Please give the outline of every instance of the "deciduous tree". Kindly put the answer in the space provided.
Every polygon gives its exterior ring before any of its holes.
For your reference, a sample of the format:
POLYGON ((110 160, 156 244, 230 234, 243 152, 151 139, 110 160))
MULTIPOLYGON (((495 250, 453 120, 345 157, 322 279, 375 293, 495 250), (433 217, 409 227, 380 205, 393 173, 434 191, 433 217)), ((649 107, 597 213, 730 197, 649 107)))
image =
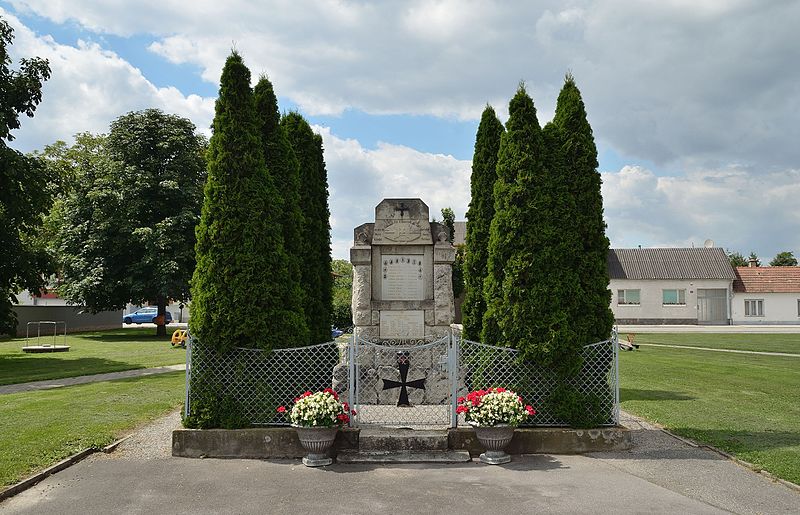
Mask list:
POLYGON ((794 255, 792 251, 784 251, 778 253, 769 263, 770 266, 798 266, 798 260, 794 255))

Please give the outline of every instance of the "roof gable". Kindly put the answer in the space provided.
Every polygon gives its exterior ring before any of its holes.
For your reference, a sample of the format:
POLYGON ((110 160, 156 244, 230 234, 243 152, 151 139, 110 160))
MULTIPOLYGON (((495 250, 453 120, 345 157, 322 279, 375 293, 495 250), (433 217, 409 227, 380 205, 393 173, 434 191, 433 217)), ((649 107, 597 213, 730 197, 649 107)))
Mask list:
POLYGON ((736 276, 727 256, 722 248, 634 248, 632 249, 610 249, 608 257, 608 267, 610 278, 615 279, 717 279, 734 280, 736 276))

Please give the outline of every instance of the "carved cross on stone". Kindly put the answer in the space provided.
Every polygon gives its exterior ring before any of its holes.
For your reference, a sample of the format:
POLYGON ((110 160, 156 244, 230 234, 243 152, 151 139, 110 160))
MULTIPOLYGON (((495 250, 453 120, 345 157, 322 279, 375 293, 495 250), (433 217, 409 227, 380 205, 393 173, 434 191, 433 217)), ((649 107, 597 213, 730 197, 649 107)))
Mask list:
POLYGON ((415 380, 411 381, 407 381, 407 376, 409 368, 409 362, 408 351, 397 351, 397 360, 400 376, 400 382, 383 378, 383 390, 395 388, 400 388, 400 393, 397 406, 403 406, 410 407, 411 405, 409 401, 407 387, 425 389, 425 378, 415 380))
POLYGON ((406 206, 404 202, 401 202, 399 206, 394 209, 395 211, 399 211, 402 219, 403 216, 404 218, 404 213, 410 211, 409 207, 406 206))

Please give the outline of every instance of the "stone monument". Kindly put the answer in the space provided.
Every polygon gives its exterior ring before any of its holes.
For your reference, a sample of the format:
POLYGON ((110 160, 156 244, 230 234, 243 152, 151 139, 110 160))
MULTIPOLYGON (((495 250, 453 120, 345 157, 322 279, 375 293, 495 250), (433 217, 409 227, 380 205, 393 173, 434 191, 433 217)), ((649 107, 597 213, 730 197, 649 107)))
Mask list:
POLYGON ((375 222, 356 227, 354 231, 354 244, 350 251, 350 257, 353 267, 352 312, 355 329, 361 338, 373 341, 412 341, 440 337, 446 334, 454 320, 454 303, 452 283, 452 267, 455 257, 455 249, 449 241, 447 226, 436 222, 430 222, 428 206, 420 199, 385 199, 375 208, 375 222))

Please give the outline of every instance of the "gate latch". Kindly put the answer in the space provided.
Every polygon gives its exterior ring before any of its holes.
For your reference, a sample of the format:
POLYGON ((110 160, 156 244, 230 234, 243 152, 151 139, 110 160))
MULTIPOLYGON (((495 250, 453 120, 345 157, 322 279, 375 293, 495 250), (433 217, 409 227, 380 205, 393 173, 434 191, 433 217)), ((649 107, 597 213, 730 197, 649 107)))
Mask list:
POLYGON ((442 372, 444 372, 448 371, 448 364, 449 360, 447 355, 442 355, 444 356, 441 356, 438 362, 439 368, 442 372))

